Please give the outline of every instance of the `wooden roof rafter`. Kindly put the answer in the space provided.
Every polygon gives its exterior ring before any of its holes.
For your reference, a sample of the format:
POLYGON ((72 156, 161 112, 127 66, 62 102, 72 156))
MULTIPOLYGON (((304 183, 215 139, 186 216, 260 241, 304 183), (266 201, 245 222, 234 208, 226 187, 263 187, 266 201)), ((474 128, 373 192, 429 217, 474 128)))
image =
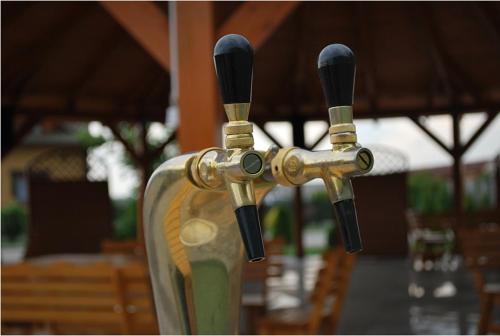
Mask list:
POLYGON ((101 1, 100 3, 107 12, 133 37, 135 41, 141 45, 161 66, 167 73, 170 69, 169 32, 168 18, 153 1, 135 2, 101 1))
POLYGON ((14 57, 16 62, 29 62, 21 67, 21 73, 15 73, 15 77, 19 80, 11 80, 8 76, 4 81, 10 85, 8 87, 4 87, 2 96, 7 96, 17 100, 22 96, 31 81, 43 67, 45 63, 50 57, 51 53, 57 48, 60 43, 71 36, 73 28, 78 26, 79 22, 84 21, 92 12, 90 8, 82 13, 76 13, 65 18, 62 24, 56 26, 48 31, 41 40, 41 43, 36 43, 28 50, 22 50, 14 57))
POLYGON ((479 88, 477 86, 474 82, 465 72, 453 59, 443 47, 445 44, 440 35, 437 28, 431 4, 422 4, 418 4, 422 11, 422 18, 424 22, 423 28, 427 33, 427 37, 429 40, 429 49, 435 62, 437 62, 437 69, 443 76, 447 86, 451 86, 453 96, 456 97, 459 85, 465 92, 471 95, 475 102, 480 103, 482 100, 479 88))
POLYGON ((451 79, 449 71, 445 63, 436 41, 434 32, 431 29, 431 22, 425 16, 427 15, 426 10, 422 4, 414 4, 408 8, 409 15, 413 20, 413 25, 415 32, 418 37, 418 41, 421 46, 421 48, 428 56, 436 74, 445 91, 446 96, 451 100, 455 99, 457 89, 451 79))
POLYGON ((261 2, 247 1, 242 4, 223 24, 217 31, 218 36, 235 33, 243 35, 250 41, 254 48, 254 50, 258 50, 272 35, 276 29, 297 7, 301 3, 297 1, 269 2, 261 2))
POLYGON ((76 100, 78 95, 79 95, 88 83, 105 64, 107 60, 119 44, 120 43, 119 34, 119 30, 114 30, 97 49, 93 57, 89 58, 88 62, 84 65, 80 75, 77 80, 74 81, 76 84, 72 86, 68 91, 67 89, 68 103, 70 104, 76 100))
POLYGON ((494 8, 488 8, 488 4, 483 2, 473 2, 472 4, 475 11, 477 15, 478 21, 484 28, 488 35, 497 53, 497 57, 500 57, 500 25, 498 19, 494 13, 494 8))
POLYGON ((376 77, 377 77, 374 59, 373 48, 372 26, 369 14, 369 10, 370 2, 359 2, 355 4, 355 21, 356 41, 360 49, 358 53, 361 62, 361 66, 364 66, 364 81, 370 106, 370 110, 374 112, 378 110, 377 101, 377 90, 376 77))

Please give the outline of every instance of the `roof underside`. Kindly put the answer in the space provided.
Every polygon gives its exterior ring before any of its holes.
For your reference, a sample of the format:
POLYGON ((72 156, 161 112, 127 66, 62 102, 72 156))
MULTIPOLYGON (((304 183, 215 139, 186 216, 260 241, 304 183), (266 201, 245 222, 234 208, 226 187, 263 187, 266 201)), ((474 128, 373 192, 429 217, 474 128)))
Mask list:
MULTIPOLYGON (((291 118, 325 119, 325 106, 316 70, 316 58, 323 47, 334 42, 347 44, 357 54, 356 117, 415 116, 419 114, 444 113, 459 110, 466 111, 499 110, 500 104, 500 3, 448 2, 444 3, 352 2, 302 2, 257 52, 255 59, 252 120, 287 120, 291 118)), ((97 3, 39 2, 3 2, 2 10, 2 107, 9 106, 18 114, 39 114, 81 119, 132 119, 163 120, 169 92, 169 77, 156 61, 97 3)), ((216 2, 215 7, 215 21, 219 27, 242 3, 216 2)), ((159 3, 159 7, 166 12, 166 3, 159 3)))

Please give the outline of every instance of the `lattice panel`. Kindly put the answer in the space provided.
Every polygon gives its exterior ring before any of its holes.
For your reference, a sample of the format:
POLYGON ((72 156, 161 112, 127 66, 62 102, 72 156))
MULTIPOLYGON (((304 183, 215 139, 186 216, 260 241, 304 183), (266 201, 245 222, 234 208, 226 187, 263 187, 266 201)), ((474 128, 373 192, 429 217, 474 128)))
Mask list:
POLYGON ((366 147, 370 149, 374 156, 375 163, 373 170, 367 175, 386 175, 396 173, 401 173, 409 170, 409 166, 408 159, 406 155, 398 150, 387 146, 381 145, 367 145, 366 147))
POLYGON ((104 163, 96 156, 91 152, 87 155, 87 150, 75 148, 58 148, 46 151, 38 156, 28 165, 27 174, 30 179, 57 181, 102 181, 107 179, 107 169, 104 163))

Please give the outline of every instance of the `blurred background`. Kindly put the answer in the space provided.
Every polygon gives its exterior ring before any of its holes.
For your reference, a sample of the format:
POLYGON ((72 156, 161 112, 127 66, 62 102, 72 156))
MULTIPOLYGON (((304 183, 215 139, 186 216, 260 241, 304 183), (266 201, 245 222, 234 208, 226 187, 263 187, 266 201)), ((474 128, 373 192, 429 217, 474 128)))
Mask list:
MULTIPOLYGON (((357 56, 354 116, 360 143, 373 150, 376 164, 371 174, 353 180, 364 251, 346 260, 331 292, 336 298, 324 316, 301 314, 310 333, 375 334, 468 334, 500 332, 500 198, 500 6, 496 3, 464 2, 402 3, 390 2, 1 2, 1 124, 1 201, 2 333, 157 333, 143 245, 142 222, 142 197, 148 178, 159 164, 178 154, 221 145, 225 117, 215 84, 212 54, 216 39, 231 32, 245 35, 255 48, 253 99, 250 121, 254 122, 255 148, 264 150, 271 146, 297 146, 314 150, 329 149, 327 113, 317 73, 315 60, 323 47, 331 43, 347 44, 357 56), (72 278, 61 285, 64 275, 72 278)), ((332 209, 322 182, 313 181, 298 189, 276 187, 264 200, 259 212, 271 257, 264 272, 246 271, 241 333, 257 333, 265 323, 267 332, 280 332, 272 317, 294 309, 320 304, 317 293, 325 263, 324 252, 339 245, 332 209)))

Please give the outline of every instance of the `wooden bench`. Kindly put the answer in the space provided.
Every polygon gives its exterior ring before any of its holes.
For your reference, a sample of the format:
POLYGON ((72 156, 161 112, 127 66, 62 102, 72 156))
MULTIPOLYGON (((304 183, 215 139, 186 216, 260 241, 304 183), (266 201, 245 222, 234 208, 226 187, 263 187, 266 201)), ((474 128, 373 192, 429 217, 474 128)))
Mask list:
POLYGON ((478 334, 496 333, 500 333, 500 324, 494 324, 492 320, 492 315, 495 305, 500 305, 500 280, 498 277, 495 282, 490 282, 486 275, 493 272, 493 275, 500 276, 500 227, 497 225, 487 225, 474 228, 462 228, 458 233, 460 246, 462 250, 465 264, 468 266, 472 273, 475 287, 480 299, 480 318, 477 331, 478 334))
POLYGON ((101 253, 106 254, 120 254, 138 256, 140 257, 145 256, 145 246, 139 243, 135 240, 118 241, 110 240, 105 240, 101 242, 101 253))
POLYGON ((28 263, 2 267, 2 286, 1 290, 2 302, 1 311, 2 331, 19 328, 25 332, 37 332, 41 327, 47 329, 52 333, 132 334, 157 333, 157 326, 146 267, 140 263, 127 265, 122 267, 114 267, 107 263, 80 266, 66 263, 56 263, 49 265, 36 265, 28 263))
POLYGON ((355 259, 355 255, 348 255, 341 249, 335 249, 324 254, 323 258, 324 266, 320 269, 314 289, 311 295, 309 305, 302 308, 279 310, 262 319, 259 324, 259 334, 317 334, 323 328, 327 328, 326 333, 330 334, 334 332, 337 325, 341 310, 347 291, 355 259))

